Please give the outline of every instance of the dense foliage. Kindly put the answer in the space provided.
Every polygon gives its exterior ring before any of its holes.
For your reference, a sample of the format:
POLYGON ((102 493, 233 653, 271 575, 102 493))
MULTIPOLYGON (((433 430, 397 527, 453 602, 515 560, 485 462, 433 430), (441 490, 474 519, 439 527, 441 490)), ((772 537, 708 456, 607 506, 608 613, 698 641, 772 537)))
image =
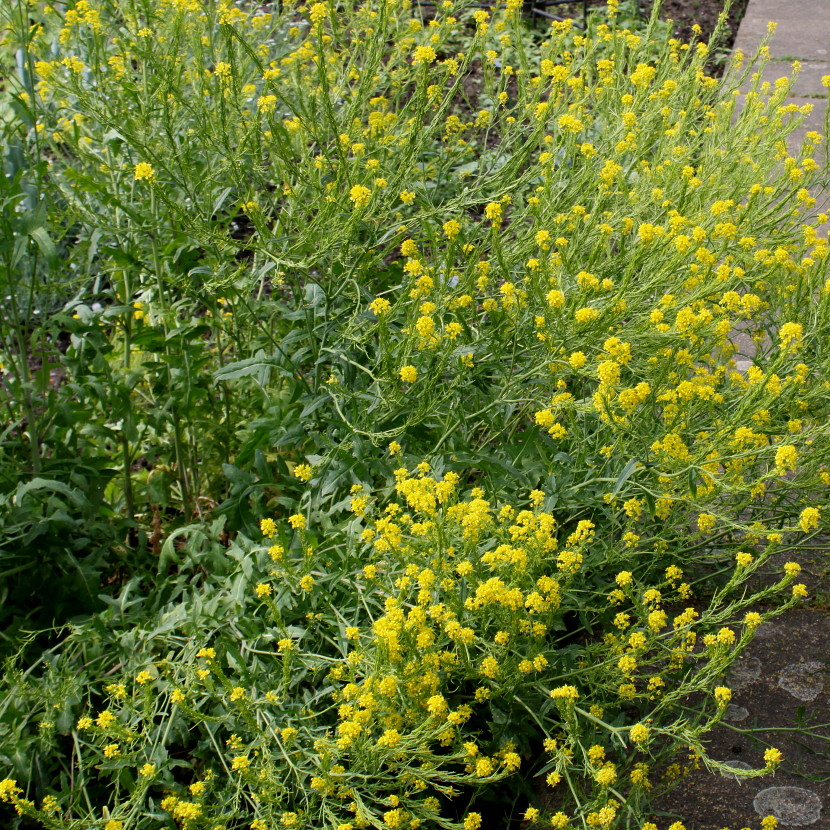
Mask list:
MULTIPOLYGON (((730 701, 724 674, 760 625, 799 600, 797 545, 820 528, 829 480, 830 291, 827 241, 813 195, 827 169, 823 135, 787 149, 804 111, 785 102, 791 79, 762 85, 759 56, 736 55, 722 80, 705 73, 713 43, 680 44, 656 16, 634 32, 615 1, 584 30, 556 21, 542 37, 528 28, 515 1, 485 11, 446 0, 429 16, 399 0, 280 7, 181 0, 77 0, 67 8, 19 1, 4 8, 4 164, 0 271, 5 299, 0 330, 7 426, 0 439, 0 565, 4 570, 5 676, 0 711, 0 796, 18 820, 75 828, 479 828, 488 799, 514 802, 525 819, 565 827, 645 828, 653 796, 697 763, 718 771, 704 741, 730 701)), ((753 777, 775 769, 781 754, 768 749, 765 769, 729 772, 753 777)))

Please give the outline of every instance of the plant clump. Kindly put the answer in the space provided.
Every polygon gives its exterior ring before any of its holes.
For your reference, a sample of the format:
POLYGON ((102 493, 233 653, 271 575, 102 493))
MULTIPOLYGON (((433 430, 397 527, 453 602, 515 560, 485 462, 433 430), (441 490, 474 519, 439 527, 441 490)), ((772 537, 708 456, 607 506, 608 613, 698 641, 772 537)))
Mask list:
POLYGON ((706 73, 716 41, 680 43, 656 17, 637 31, 622 24, 615 0, 582 31, 569 20, 553 22, 542 40, 528 32, 515 0, 485 10, 446 0, 429 19, 404 0, 269 6, 177 0, 78 0, 67 10, 21 2, 5 14, 4 66, 22 54, 6 91, 17 169, 4 216, 15 244, 0 268, 9 289, 34 296, 53 280, 63 298, 41 324, 7 313, 0 348, 19 424, 1 440, 19 472, 0 500, 24 540, 40 514, 19 508, 41 490, 57 540, 92 510, 62 467, 81 454, 100 474, 100 526, 113 524, 144 559, 123 555, 101 604, 33 658, 28 643, 5 673, 0 733, 12 728, 25 752, 1 753, 0 802, 49 828, 286 828, 479 830, 493 793, 534 776, 551 788, 547 804, 522 801, 523 819, 553 828, 652 828, 651 799, 692 765, 752 778, 773 771, 783 759, 771 748, 761 770, 738 770, 707 757, 705 736, 723 717, 731 695, 724 676, 760 626, 804 598, 797 547, 825 526, 829 480, 830 289, 825 215, 816 201, 826 161, 826 136, 811 131, 795 150, 787 142, 807 111, 786 101, 793 77, 762 83, 766 43, 754 57, 736 54, 722 79, 706 73), (40 417, 25 355, 34 342, 64 373, 48 398, 58 417, 40 417), (86 407, 82 429, 61 420, 75 406, 86 407), (39 193, 38 220, 16 216, 39 193))

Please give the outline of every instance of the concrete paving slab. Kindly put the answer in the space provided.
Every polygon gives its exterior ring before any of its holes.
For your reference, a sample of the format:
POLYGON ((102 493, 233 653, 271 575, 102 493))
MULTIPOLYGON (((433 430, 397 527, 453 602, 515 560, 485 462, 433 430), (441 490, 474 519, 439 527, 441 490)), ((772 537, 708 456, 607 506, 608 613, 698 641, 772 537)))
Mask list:
POLYGON ((767 34, 768 21, 778 22, 777 30, 770 44, 770 53, 773 58, 823 61, 830 60, 830 0, 751 0, 741 24, 733 49, 752 55, 767 34))
MULTIPOLYGON (((826 61, 811 61, 801 62, 801 69, 791 89, 790 95, 804 98, 828 99, 828 89, 822 85, 821 78, 830 74, 830 60, 826 61)), ((762 73, 762 80, 773 84, 778 78, 789 77, 792 73, 792 61, 782 61, 770 61, 765 67, 762 73)), ((827 35, 830 42, 830 30, 827 35)))
MULTIPOLYGON (((798 60, 801 66, 786 102, 801 107, 808 104, 812 110, 803 117, 803 122, 787 139, 789 153, 797 155, 809 131, 825 133, 828 92, 820 80, 830 74, 830 0, 751 0, 742 21, 734 47, 751 57, 768 33, 768 24, 771 20, 778 24, 770 45, 770 60, 762 70, 761 80, 773 86, 778 78, 792 76, 792 62, 798 60)), ((757 348, 751 336, 739 324, 729 337, 737 349, 735 355, 738 371, 745 373, 752 364, 757 348)), ((830 194, 830 181, 828 188, 814 195, 818 201, 813 215, 826 208, 830 194)), ((743 107, 744 95, 738 98, 738 111, 743 107)), ((743 85, 744 94, 751 86, 751 81, 743 85)))
POLYGON ((803 144, 807 132, 814 131, 824 133, 825 122, 826 100, 812 98, 794 97, 787 98, 787 104, 795 104, 799 106, 809 105, 813 107, 811 113, 805 116, 802 124, 787 138, 787 146, 791 153, 797 152, 803 144))

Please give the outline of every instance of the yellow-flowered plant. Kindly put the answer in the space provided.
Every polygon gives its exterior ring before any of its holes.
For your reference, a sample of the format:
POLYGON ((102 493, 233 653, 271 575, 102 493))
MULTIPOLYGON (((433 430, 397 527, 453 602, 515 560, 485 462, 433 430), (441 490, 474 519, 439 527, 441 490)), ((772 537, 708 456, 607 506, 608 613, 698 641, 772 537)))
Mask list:
MULTIPOLYGON (((641 34, 618 25, 616 1, 582 33, 569 21, 554 21, 546 41, 531 47, 514 0, 486 11, 444 2, 427 22, 404 0, 280 7, 189 0, 105 1, 36 9, 9 19, 7 39, 32 58, 14 102, 26 110, 24 141, 49 151, 46 177, 83 237, 83 265, 114 285, 115 304, 99 317, 81 301, 68 308, 93 320, 102 362, 122 360, 136 412, 162 411, 152 430, 106 422, 100 432, 122 440, 125 508, 133 521, 131 460, 170 437, 176 452, 152 474, 174 478, 186 521, 213 505, 198 475, 217 419, 229 435, 224 513, 234 532, 251 524, 248 498, 271 499, 258 543, 214 530, 214 575, 200 559, 204 527, 182 546, 175 531, 160 548, 159 575, 190 557, 201 581, 180 602, 121 632, 105 680, 79 689, 63 666, 76 717, 66 726, 89 788, 32 801, 12 777, 0 782, 0 799, 44 824, 150 828, 162 813, 180 828, 231 826, 392 830, 433 826, 478 830, 482 814, 462 807, 485 786, 532 769, 558 790, 550 826, 616 828, 646 815, 655 771, 681 747, 714 771, 703 740, 730 703, 723 675, 760 625, 807 593, 790 561, 781 579, 750 589, 762 566, 819 530, 827 514, 830 351, 827 215, 815 210, 826 137, 811 132, 797 149, 786 145, 806 111, 786 101, 789 83, 763 83, 762 61, 733 61, 723 80, 707 75, 708 44, 681 44, 655 21, 641 34), (156 398, 158 386, 184 376, 186 401, 197 389, 222 401, 185 442, 182 426, 156 398), (200 333, 199 364, 170 370, 184 324, 200 333), (527 751, 540 740, 547 755, 534 765, 527 751)), ((42 744, 56 756, 51 709, 60 695, 46 679, 42 744)), ((15 679, 15 694, 31 695, 24 677, 15 679)))
MULTIPOLYGON (((170 657, 155 660, 155 676, 148 681, 123 673, 106 686, 106 708, 80 718, 74 728, 84 748, 84 773, 102 780, 136 771, 136 783, 108 806, 116 821, 141 814, 164 792, 159 806, 181 827, 197 827, 244 816, 265 826, 394 828, 416 823, 462 829, 476 822, 474 811, 458 817, 455 799, 525 769, 521 745, 530 734, 545 745, 543 769, 550 786, 562 787, 559 822, 612 827, 623 812, 646 813, 652 781, 680 745, 714 772, 724 765, 708 757, 703 735, 721 719, 732 695, 719 681, 758 627, 797 602, 797 591, 788 591, 799 570, 789 564, 778 581, 752 593, 745 584, 753 569, 739 563, 709 602, 690 607, 678 567, 659 573, 597 570, 594 549, 604 547, 591 521, 572 522, 542 490, 517 503, 500 502, 478 487, 463 492, 458 473, 434 474, 424 462, 412 471, 398 468, 392 498, 367 494, 358 520, 335 535, 285 523, 278 531, 289 552, 274 566, 269 532, 259 545, 245 540, 231 551, 243 577, 246 626, 254 625, 249 658, 239 654, 237 638, 220 628, 170 657), (167 753, 186 732, 195 755, 208 735, 218 754, 195 780, 178 774, 167 753), (348 609, 356 624, 345 626, 342 613, 320 613, 332 600, 355 594, 369 615, 348 609), (321 570, 326 548, 348 549, 350 567, 327 573, 321 570), (605 586, 585 599, 586 579, 605 586), (303 584, 311 576, 315 584, 311 600, 303 584), (691 695, 702 695, 700 706, 689 708, 691 695), (745 612, 765 599, 763 611, 745 612)), ((47 806, 25 801, 14 782, 4 782, 0 796, 30 817, 43 818, 47 806)), ((778 750, 767 750, 764 768, 741 774, 762 776, 783 760, 778 750)), ((769 546, 754 566, 766 562, 775 548, 769 546)))

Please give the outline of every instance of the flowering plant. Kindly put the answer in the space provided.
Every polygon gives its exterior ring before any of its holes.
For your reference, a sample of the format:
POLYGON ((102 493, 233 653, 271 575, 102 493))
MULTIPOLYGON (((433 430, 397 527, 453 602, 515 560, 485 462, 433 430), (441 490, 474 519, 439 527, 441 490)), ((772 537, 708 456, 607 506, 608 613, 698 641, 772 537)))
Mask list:
MULTIPOLYGON (((21 45, 30 67, 16 94, 22 142, 50 151, 49 182, 78 226, 77 256, 111 284, 111 308, 100 315, 78 298, 65 309, 75 357, 95 343, 95 366, 120 365, 124 379, 123 484, 110 495, 136 522, 152 514, 159 572, 179 587, 147 589, 153 608, 131 611, 129 581, 111 612, 66 638, 55 666, 32 687, 26 671, 9 675, 17 723, 38 715, 38 758, 59 768, 30 800, 12 776, 0 783, 0 800, 51 827, 215 827, 478 828, 483 808, 460 803, 529 768, 553 786, 552 826, 629 827, 648 814, 650 797, 677 770, 669 762, 680 748, 714 770, 702 738, 723 716, 730 694, 723 675, 760 625, 805 595, 794 560, 770 581, 763 568, 821 527, 827 489, 830 288, 825 214, 815 212, 823 135, 787 147, 804 111, 785 102, 791 79, 761 83, 764 47, 751 60, 736 54, 723 80, 706 74, 710 43, 682 44, 653 19, 639 34, 619 25, 616 2, 584 32, 558 20, 538 47, 527 37, 514 0, 488 11, 445 2, 425 21, 404 1, 285 6, 280 12, 192 0, 77 2, 68 12, 40 8, 10 17, 8 39, 21 45), (163 528, 150 475, 141 480, 129 460, 169 436, 173 451, 152 473, 166 479, 186 521, 209 509, 223 474, 229 481, 218 527, 163 528), (103 628, 111 644, 101 676, 76 677, 84 632, 103 628), (200 398, 205 408, 183 428, 174 415, 200 398), (250 501, 259 498, 263 541, 254 541, 250 501), (75 747, 71 770, 57 762, 64 737, 75 747), (62 689, 73 690, 61 720, 51 712, 62 689), (82 787, 56 785, 75 771, 82 787), (198 573, 193 589, 175 580, 198 573), (206 440, 220 424, 225 442, 206 440)), ((729 772, 758 776, 781 761, 772 751, 763 770, 729 772)))

